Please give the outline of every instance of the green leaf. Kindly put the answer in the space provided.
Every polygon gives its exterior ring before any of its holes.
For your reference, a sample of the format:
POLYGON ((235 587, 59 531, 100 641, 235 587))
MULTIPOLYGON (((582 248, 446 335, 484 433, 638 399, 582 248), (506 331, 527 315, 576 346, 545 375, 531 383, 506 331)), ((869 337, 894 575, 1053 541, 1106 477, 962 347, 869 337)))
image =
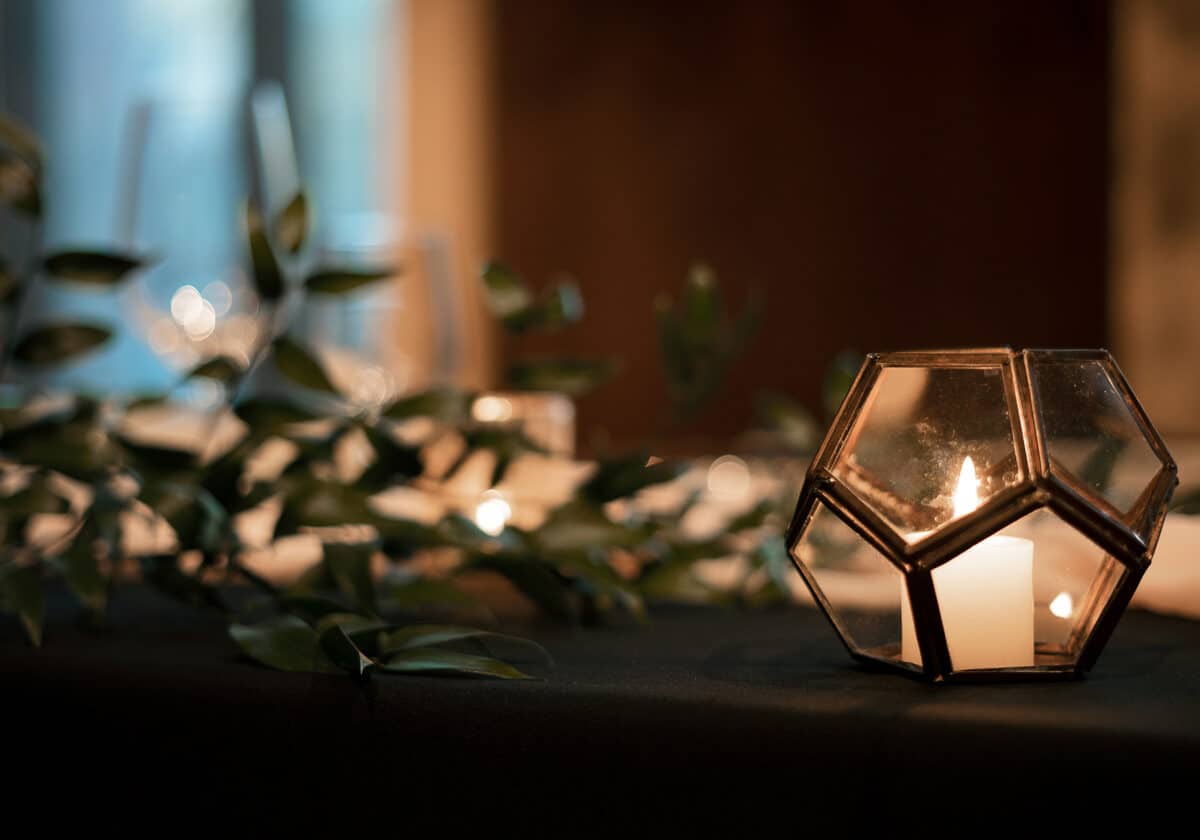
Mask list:
POLYGON ((36 134, 26 126, 10 116, 0 114, 0 144, 9 149, 26 161, 35 169, 39 171, 43 168, 44 156, 41 143, 36 134))
POLYGON ((636 454, 631 456, 600 460, 594 473, 579 489, 580 495, 599 504, 632 496, 645 487, 671 481, 683 474, 687 469, 687 464, 681 461, 663 460, 648 465, 648 455, 636 454))
POLYGON ((302 247, 309 231, 310 221, 310 216, 307 198, 304 192, 300 191, 296 193, 275 219, 274 230, 277 241, 292 254, 298 253, 302 247))
POLYGON ((327 543, 323 545, 325 563, 330 575, 340 591, 351 598, 360 609, 373 613, 377 611, 377 604, 371 570, 371 559, 376 547, 369 543, 327 543))
POLYGON ((549 565, 539 560, 521 557, 502 556, 481 556, 470 563, 469 568, 489 570, 501 575, 550 617, 573 624, 579 619, 577 606, 571 598, 567 581, 549 565))
POLYGON ((451 424, 462 423, 467 417, 474 398, 472 393, 446 387, 432 389, 401 398, 383 410, 382 415, 392 419, 401 420, 416 417, 430 417, 451 424))
POLYGON ((342 624, 334 624, 319 635, 320 648, 336 666, 357 676, 363 676, 377 664, 358 647, 342 624))
MULTIPOLYGON (((287 589, 285 597, 307 598, 312 597, 322 597, 319 593, 333 590, 336 585, 323 558, 320 562, 315 563, 303 572, 287 589)), ((339 609, 333 612, 345 610, 339 604, 339 609)))
POLYGON ((197 452, 141 443, 124 434, 118 434, 114 436, 124 451, 126 464, 141 473, 143 477, 174 475, 191 470, 199 464, 197 452))
POLYGON ((213 553, 219 550, 228 520, 228 514, 220 502, 201 486, 179 481, 152 482, 145 483, 139 496, 152 511, 163 518, 174 530, 181 550, 199 549, 207 553, 213 553))
POLYGON ((693 571, 693 560, 673 560, 658 564, 647 570, 638 583, 638 588, 644 596, 652 601, 660 601, 686 603, 711 603, 721 600, 721 596, 697 578, 693 571))
POLYGON ((20 286, 16 277, 10 268, 6 260, 0 255, 0 305, 6 305, 14 301, 19 296, 20 286))
POLYGON ((403 650, 433 646, 462 641, 478 641, 485 642, 489 640, 531 648, 549 664, 554 663, 548 652, 541 644, 525 638, 468 627, 449 625, 414 625, 391 630, 380 634, 379 647, 383 654, 390 654, 403 650))
POLYGON ((34 133, 24 125, 10 117, 0 115, 0 200, 35 218, 40 217, 42 209, 41 186, 41 176, 43 168, 43 152, 40 142, 34 133))
POLYGON ((524 680, 533 678, 512 666, 497 659, 436 648, 428 648, 402 651, 390 656, 379 666, 383 671, 398 673, 449 676, 466 676, 524 680))
POLYGON ((859 371, 863 361, 863 355, 854 351, 848 350, 837 354, 831 362, 825 372, 822 385, 822 405, 827 417, 832 420, 839 409, 859 371))
POLYGON ((42 471, 33 476, 27 485, 10 495, 0 498, 0 513, 11 516, 15 515, 26 517, 38 514, 54 514, 67 512, 69 508, 68 502, 54 491, 48 475, 42 471))
POLYGON ((310 476, 299 476, 281 486, 284 496, 284 507, 275 531, 275 537, 296 533, 299 526, 312 526, 321 527, 351 524, 374 524, 379 518, 368 505, 369 491, 356 485, 346 485, 336 482, 320 480, 310 476))
POLYGON ((420 550, 447 544, 447 539, 438 528, 419 522, 404 520, 378 515, 373 522, 381 537, 381 550, 390 558, 394 560, 407 559, 420 550))
POLYGON ((583 300, 578 288, 573 282, 560 282, 545 289, 537 299, 522 278, 506 265, 493 261, 485 265, 481 274, 487 303, 491 311, 509 332, 519 334, 535 330, 554 331, 581 319, 583 312, 583 300))
POLYGON ((119 462, 119 453, 101 424, 96 404, 89 400, 79 399, 69 410, 40 417, 28 423, 4 428, 0 436, 0 450, 9 454, 20 462, 58 471, 77 479, 89 482, 106 475, 111 467, 119 462))
POLYGON ((248 203, 245 210, 245 221, 252 267, 252 274, 257 293, 263 301, 273 302, 278 300, 283 296, 285 289, 284 278, 266 235, 263 230, 261 217, 257 209, 248 203))
POLYGON ((161 406, 167 403, 169 399, 168 395, 162 394, 151 394, 147 395, 135 397, 125 404, 125 412, 131 412, 152 407, 161 406))
POLYGON ((422 474, 424 466, 420 456, 420 448, 404 445, 384 430, 364 425, 363 430, 375 454, 375 458, 359 477, 356 483, 377 492, 396 484, 403 483, 422 474))
POLYGON ((791 451, 809 453, 813 451, 819 441, 820 431, 814 418, 801 404, 784 395, 767 392, 758 394, 756 401, 756 412, 760 424, 765 428, 775 433, 781 443, 791 451))
POLYGON ((503 321, 516 317, 530 307, 533 302, 533 296, 523 279, 507 266, 499 262, 491 261, 484 265, 481 275, 485 290, 487 302, 492 313, 503 321))
POLYGON ((40 365, 60 363, 87 353, 109 340, 112 334, 108 329, 96 325, 59 323, 45 325, 36 328, 19 340, 13 352, 16 359, 29 364, 40 365))
POLYGON ((668 296, 661 296, 655 304, 661 358, 676 423, 692 419, 717 392, 729 368, 742 352, 757 328, 761 306, 753 296, 745 309, 734 320, 725 311, 717 279, 711 268, 699 263, 692 267, 686 280, 679 304, 675 305, 668 296))
POLYGON ((282 374, 295 383, 307 388, 336 395, 338 392, 317 360, 295 341, 285 335, 275 339, 273 347, 274 360, 277 367, 282 374))
POLYGON ((595 611, 605 611, 613 606, 619 606, 638 619, 645 619, 645 606, 640 594, 607 563, 603 559, 580 557, 561 565, 562 572, 574 580, 575 585, 589 600, 590 608, 595 611))
POLYGON ((452 607, 469 606, 475 604, 475 599, 449 581, 419 577, 399 582, 385 580, 378 585, 378 596, 384 611, 414 611, 429 607, 452 607))
POLYGON ((55 253, 45 258, 44 265, 47 272, 59 278, 92 285, 110 286, 118 283, 134 270, 144 265, 143 260, 127 255, 109 252, 72 250, 55 253))
POLYGON ((0 201, 35 219, 40 218, 43 210, 39 171, 24 159, 0 149, 0 201))
POLYGON ((199 364, 186 374, 184 378, 188 379, 200 377, 214 380, 227 385, 238 378, 242 372, 241 366, 231 358, 224 356, 216 356, 199 364))
POLYGON ((378 638, 380 633, 391 627, 379 619, 344 611, 327 614, 321 617, 314 626, 319 638, 332 627, 340 626, 363 653, 370 656, 369 650, 373 641, 378 638))
POLYGON ((316 419, 316 415, 304 409, 287 402, 261 398, 253 398, 235 404, 234 413, 249 426, 253 435, 260 439, 275 434, 285 434, 289 426, 310 421, 316 419))
POLYGON ((0 568, 0 608, 16 614, 20 620, 31 643, 36 647, 41 646, 45 604, 40 568, 33 566, 19 567, 11 564, 0 568))
POLYGON ((725 531, 729 533, 736 533, 740 531, 761 527, 774 510, 774 503, 769 499, 763 499, 751 508, 730 520, 725 527, 725 531))
POLYGON ((510 365, 508 372, 508 381, 514 388, 539 391, 555 391, 578 397, 611 379, 617 370, 616 361, 609 359, 561 358, 519 361, 510 365))
POLYGON ((324 652, 318 642, 317 634, 308 624, 293 616, 281 616, 253 625, 235 623, 229 629, 230 635, 244 653, 259 663, 282 671, 301 672, 337 673, 339 669, 324 652))
POLYGON ((342 294, 396 275, 398 270, 388 267, 366 269, 323 269, 312 274, 305 280, 305 287, 310 293, 331 294, 342 294))
POLYGON ((193 606, 224 611, 225 607, 216 588, 204 582, 197 576, 186 573, 180 568, 178 555, 149 555, 138 558, 141 564, 143 580, 153 586, 168 597, 193 606))
POLYGON ((552 332, 579 321, 583 317, 584 309, 582 296, 577 286, 572 282, 562 282, 546 288, 540 296, 537 303, 504 319, 504 324, 509 330, 518 334, 534 330, 552 332))
POLYGON ((345 612, 346 606, 330 598, 313 594, 292 594, 294 590, 280 597, 280 604, 282 608, 311 624, 315 624, 327 616, 345 612))
POLYGON ((483 532, 472 519, 457 513, 446 514, 436 527, 437 545, 452 546, 467 552, 479 552, 490 554, 499 551, 518 553, 528 548, 523 532, 512 526, 505 527, 500 534, 494 536, 483 532))
POLYGON ((784 592, 789 592, 792 576, 796 574, 785 541, 781 535, 775 534, 763 540, 750 555, 751 564, 756 567, 765 569, 770 580, 784 592))
POLYGON ((587 552, 594 548, 633 547, 649 536, 644 530, 611 521, 597 505, 581 501, 576 501, 554 510, 535 534, 537 545, 546 554, 587 552))
POLYGON ((95 552, 95 540, 99 533, 90 517, 75 538, 70 547, 65 551, 60 560, 66 583, 81 603, 94 614, 104 613, 108 598, 108 581, 102 573, 95 552))
MULTIPOLYGON (((546 449, 533 441, 518 429, 486 425, 461 431, 466 444, 464 456, 477 449, 485 449, 494 453, 498 459, 509 460, 523 453, 547 454, 546 449)), ((457 465, 448 472, 453 472, 457 465)))
POLYGON ((722 315, 722 307, 720 290, 715 272, 708 264, 698 263, 690 267, 683 295, 683 322, 686 332, 694 339, 706 339, 720 326, 722 315))

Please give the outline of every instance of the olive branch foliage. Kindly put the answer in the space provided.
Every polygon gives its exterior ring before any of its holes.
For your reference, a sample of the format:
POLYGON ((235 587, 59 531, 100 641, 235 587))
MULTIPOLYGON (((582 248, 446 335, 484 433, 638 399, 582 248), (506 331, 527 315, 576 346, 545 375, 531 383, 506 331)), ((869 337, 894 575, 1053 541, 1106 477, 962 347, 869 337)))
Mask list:
MULTIPOLYGON (((794 500, 791 493, 759 503, 710 540, 687 540, 677 527, 694 496, 669 515, 646 515, 626 503, 647 487, 677 479, 689 465, 682 461, 650 459, 650 449, 600 456, 586 479, 533 530, 507 526, 497 536, 485 533, 468 517, 452 512, 432 523, 388 516, 375 502, 386 490, 427 486, 426 450, 397 432, 418 417, 461 436, 460 464, 473 450, 488 449, 495 457, 493 486, 520 455, 546 453, 517 427, 481 425, 471 418, 472 393, 443 386, 364 408, 342 393, 317 356, 287 330, 288 302, 304 296, 350 295, 395 275, 394 266, 321 265, 301 272, 314 214, 303 191, 268 220, 250 204, 243 217, 249 275, 270 325, 247 361, 214 355, 181 375, 180 385, 203 379, 219 383, 244 432, 230 447, 214 454, 173 448, 129 435, 119 418, 169 399, 160 394, 118 402, 77 394, 55 399, 30 393, 0 409, 0 609, 16 615, 33 645, 41 645, 47 586, 64 584, 88 615, 101 622, 118 582, 135 577, 176 600, 226 615, 232 640, 251 659, 278 669, 366 675, 373 672, 526 678, 515 662, 549 657, 537 643, 460 622, 487 612, 457 581, 466 573, 485 571, 505 579, 549 618, 583 624, 622 614, 643 619, 647 600, 672 599, 761 602, 783 597, 787 562, 779 532, 794 500), (264 508, 274 512, 272 539, 356 525, 357 537, 322 538, 320 558, 288 585, 271 582, 255 569, 240 521, 264 508), (746 580, 757 573, 759 585, 718 592, 692 574, 696 561, 735 553, 750 557, 746 580), (283 440, 294 454, 276 478, 254 478, 247 466, 265 447, 283 440), (361 472, 349 480, 333 468, 337 450, 350 436, 366 442, 371 455, 361 472), (146 551, 130 545, 129 530, 134 522, 169 525, 171 549, 146 551), (448 573, 428 573, 418 559, 440 551, 456 558, 448 573), (255 389, 255 379, 269 374, 288 383, 285 391, 255 389), (35 520, 50 517, 63 525, 48 538, 38 533, 35 520)), ((22 266, 0 259, 4 378, 19 383, 100 349, 114 336, 108 325, 69 319, 26 325, 26 303, 38 281, 114 293, 154 261, 150 255, 103 250, 65 250, 41 255, 36 248, 22 266)), ((753 333, 759 311, 752 305, 735 318, 726 311, 712 269, 699 265, 690 272, 677 302, 663 297, 655 305, 663 368, 675 425, 699 414, 753 333)), ((583 299, 574 283, 565 280, 536 291, 508 266, 490 262, 480 274, 487 302, 498 322, 513 336, 566 329, 583 317, 583 299)), ((43 152, 35 136, 12 119, 0 117, 0 203, 36 232, 43 210, 43 152)), ((527 358, 514 362, 506 373, 510 387, 582 396, 617 373, 614 359, 527 358)), ((782 395, 763 395, 758 417, 789 449, 805 453, 814 443, 815 424, 802 408, 782 395)))

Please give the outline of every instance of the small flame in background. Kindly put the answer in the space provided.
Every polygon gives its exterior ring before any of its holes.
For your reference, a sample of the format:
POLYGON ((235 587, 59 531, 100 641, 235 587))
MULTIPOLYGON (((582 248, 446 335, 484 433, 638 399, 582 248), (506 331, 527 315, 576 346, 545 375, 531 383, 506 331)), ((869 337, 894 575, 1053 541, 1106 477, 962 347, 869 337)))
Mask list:
POLYGON ((479 529, 490 536, 497 536, 501 533, 512 516, 512 510, 510 504, 498 491, 490 490, 484 493, 474 512, 474 521, 479 529))
POLYGON ((1074 611, 1074 607, 1073 600, 1070 594, 1066 592, 1061 592, 1049 603, 1049 610, 1055 616, 1062 619, 1067 619, 1071 617, 1074 611))

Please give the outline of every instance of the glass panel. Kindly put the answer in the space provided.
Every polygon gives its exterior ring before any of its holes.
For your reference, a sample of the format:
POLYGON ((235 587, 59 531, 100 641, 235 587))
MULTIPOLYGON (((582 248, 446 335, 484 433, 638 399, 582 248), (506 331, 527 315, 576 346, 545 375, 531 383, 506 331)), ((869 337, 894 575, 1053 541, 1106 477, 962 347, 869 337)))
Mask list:
POLYGON ((955 505, 955 493, 969 458, 976 476, 974 504, 981 503, 996 492, 1020 482, 1002 368, 935 368, 907 367, 885 368, 878 377, 835 465, 834 473, 901 534, 913 541, 973 508, 955 505))
MULTIPOLYGON (((1124 574, 1124 567, 1072 526, 1047 509, 1039 509, 933 571, 933 580, 954 671, 1074 664, 1098 617, 1124 574)), ((915 641, 911 634, 910 621, 905 615, 904 638, 906 651, 915 641)))
POLYGON ((1083 644, 1090 635, 1101 612, 1124 575, 1125 567, 1076 529, 1069 525, 1048 509, 1039 509, 1003 530, 1003 537, 1027 541, 1033 546, 1033 627, 1038 664, 1074 664, 1083 644))
POLYGON ((818 502, 793 552, 797 560, 810 570, 831 608, 835 622, 851 647, 858 651, 882 658, 898 661, 915 661, 901 653, 901 600, 903 593, 903 580, 901 572, 822 503, 818 502))
POLYGON ((1040 411, 1052 470, 1069 473, 1122 513, 1128 513, 1162 466, 1129 408, 1121 392, 1102 363, 1098 361, 1038 359, 1032 365, 1032 377, 1040 411))

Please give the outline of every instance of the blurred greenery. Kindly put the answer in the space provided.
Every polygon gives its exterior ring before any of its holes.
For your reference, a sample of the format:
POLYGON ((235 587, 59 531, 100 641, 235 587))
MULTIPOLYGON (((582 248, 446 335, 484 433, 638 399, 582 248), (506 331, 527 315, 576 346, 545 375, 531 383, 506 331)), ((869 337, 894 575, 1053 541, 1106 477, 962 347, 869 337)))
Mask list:
MULTIPOLYGON (((212 411, 212 424, 230 414, 245 424, 239 438, 217 453, 136 438, 122 425, 141 408, 171 406, 172 394, 145 395, 129 402, 30 392, 0 418, 0 609, 17 614, 32 644, 42 643, 45 586, 60 580, 88 613, 102 616, 114 585, 134 577, 178 601, 225 615, 234 645, 253 661, 282 670, 347 673, 361 679, 375 672, 525 679, 514 658, 533 652, 538 668, 550 657, 535 644, 461 622, 492 613, 465 584, 472 575, 503 579, 547 617, 570 624, 646 619, 648 601, 678 600, 754 605, 780 600, 786 590, 781 533, 796 497, 791 483, 726 520, 717 535, 690 537, 682 524, 701 492, 682 487, 674 507, 648 515, 636 502, 644 492, 686 479, 694 463, 651 458, 646 451, 601 453, 535 528, 513 522, 485 532, 455 503, 421 519, 386 512, 381 500, 398 491, 443 500, 446 480, 482 451, 491 457, 487 486, 498 487, 521 457, 552 457, 519 426, 479 422, 471 414, 476 394, 444 385, 365 407, 342 392, 319 355, 288 331, 286 302, 300 295, 347 295, 397 274, 396 267, 313 265, 305 256, 315 219, 307 196, 300 191, 267 226, 253 203, 244 207, 247 265, 269 326, 248 360, 213 355, 180 375, 181 385, 200 378, 222 386, 226 402, 212 411), (263 577, 253 559, 296 534, 317 537, 321 556, 287 585, 263 577), (735 556, 745 562, 734 587, 712 587, 697 573, 702 561, 735 556), (167 541, 137 543, 131 528, 165 527, 167 541), (266 521, 268 534, 251 540, 243 520, 258 516, 266 521), (457 449, 434 471, 435 443, 450 441, 457 449), (258 462, 283 447, 277 472, 263 475, 258 462), (38 519, 61 525, 50 538, 33 526, 38 519), (414 421, 427 430, 414 439, 414 421)), ((736 316, 726 311, 713 269, 697 264, 687 275, 678 299, 655 302, 662 361, 672 405, 666 429, 701 413, 755 332, 761 307, 754 299, 736 316)), ((112 339, 107 327, 83 323, 48 323, 27 328, 18 310, 43 267, 49 280, 90 284, 115 295, 150 261, 145 255, 99 250, 57 252, 20 270, 0 261, 0 301, 6 313, 5 371, 72 363, 112 339)), ((576 283, 563 279, 536 291, 510 267, 491 261, 479 277, 493 315, 513 337, 564 330, 582 319, 585 305, 576 283)), ((0 199, 27 216, 41 211, 42 156, 35 137, 19 124, 0 118, 0 199)), ((508 370, 509 388, 583 395, 618 374, 615 358, 526 358, 508 370)), ((780 453, 804 459, 818 440, 816 420, 798 403, 780 394, 761 395, 756 419, 780 453)), ((848 359, 827 381, 826 403, 847 384, 848 359)))
POLYGON ((702 263, 691 267, 678 303, 665 295, 655 301, 661 360, 667 381, 667 391, 672 403, 671 426, 678 425, 699 415, 715 395, 730 366, 743 352, 756 331, 761 317, 761 302, 754 296, 740 314, 735 317, 725 311, 721 288, 714 269, 702 263))

